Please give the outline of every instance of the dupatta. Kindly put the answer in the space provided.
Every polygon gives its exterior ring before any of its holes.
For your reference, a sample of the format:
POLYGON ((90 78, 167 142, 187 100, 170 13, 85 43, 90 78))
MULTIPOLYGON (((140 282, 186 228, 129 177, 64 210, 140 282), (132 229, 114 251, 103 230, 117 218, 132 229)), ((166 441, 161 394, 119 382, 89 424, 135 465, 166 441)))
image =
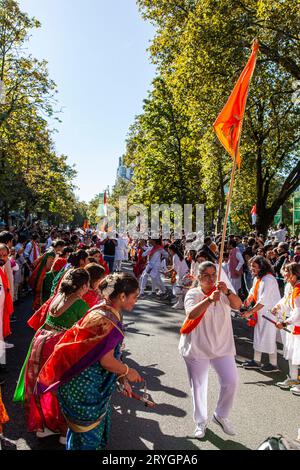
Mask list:
POLYGON ((117 312, 104 301, 88 311, 84 317, 65 333, 56 345, 52 354, 46 362, 40 372, 37 382, 37 393, 45 393, 51 391, 55 391, 62 385, 66 383, 103 357, 107 353, 112 350, 123 340, 124 336, 123 328, 117 312))

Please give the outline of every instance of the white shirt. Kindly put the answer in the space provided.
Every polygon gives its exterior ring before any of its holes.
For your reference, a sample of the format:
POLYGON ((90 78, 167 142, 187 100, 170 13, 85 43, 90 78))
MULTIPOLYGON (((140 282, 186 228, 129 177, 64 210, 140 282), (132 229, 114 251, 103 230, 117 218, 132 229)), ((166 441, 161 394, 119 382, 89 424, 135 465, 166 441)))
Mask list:
POLYGON ((51 237, 49 237, 46 244, 46 248, 44 249, 48 250, 52 245, 53 241, 51 237))
MULTIPOLYGON (((182 334, 180 338, 179 347, 179 351, 184 358, 189 360, 210 359, 235 355, 236 353, 231 318, 231 309, 228 297, 221 293, 220 301, 209 305, 204 316, 199 324, 190 334, 186 335, 182 334)), ((199 287, 188 290, 185 299, 185 310, 187 315, 191 312, 195 305, 202 301, 206 296, 199 287)))
POLYGON ((293 288, 291 284, 287 282, 284 288, 284 295, 281 300, 277 303, 275 307, 277 308, 278 312, 278 318, 284 320, 288 318, 291 314, 292 308, 291 304, 291 300, 293 288))
POLYGON ((236 253, 236 257, 238 261, 238 266, 237 264, 236 270, 239 271, 243 265, 244 263, 244 259, 242 255, 240 250, 237 250, 236 253))
MULTIPOLYGON (((24 253, 24 257, 29 257, 30 262, 33 263, 34 261, 34 250, 33 246, 31 242, 28 242, 25 248, 24 253)), ((40 256, 39 247, 37 243, 36 245, 36 249, 37 257, 36 259, 40 256)))
POLYGON ((270 235, 276 237, 277 241, 280 242, 284 242, 287 232, 288 231, 284 228, 276 231, 272 231, 270 235))
POLYGON ((127 244, 125 240, 121 238, 118 238, 117 241, 117 245, 115 251, 115 261, 123 260, 127 258, 126 253, 127 255, 127 244))
POLYGON ((222 269, 226 274, 229 278, 230 273, 229 272, 229 263, 227 262, 223 262, 222 265, 222 269))
POLYGON ((294 307, 291 311, 291 314, 288 319, 288 324, 290 324, 294 326, 300 326, 300 296, 296 297, 294 303, 294 307))
POLYGON ((4 271, 6 274, 8 279, 10 291, 12 294, 14 291, 14 284, 13 273, 10 261, 10 259, 8 259, 4 266, 4 271))
POLYGON ((199 263, 193 260, 192 261, 191 263, 190 274, 193 276, 197 277, 199 272, 199 263))
POLYGON ((184 258, 182 261, 176 253, 173 257, 173 268, 176 272, 176 281, 178 282, 187 274, 189 270, 186 262, 184 258))
MULTIPOLYGON (((3 284, 1 276, 0 277, 0 316, 2 316, 3 312, 5 297, 5 293, 3 284)), ((1 338, 2 331, 0 331, 0 336, 1 338)), ((0 269, 2 269, 1 267, 0 269)))
MULTIPOLYGON (((270 312, 273 307, 279 302, 281 298, 278 284, 274 276, 269 273, 262 278, 258 289, 257 302, 258 303, 265 306, 257 312, 258 320, 254 330, 254 337, 253 346, 256 351, 272 354, 276 352, 276 339, 277 331, 276 327, 266 320, 263 315, 273 320, 274 322, 274 317, 270 312)), ((255 277, 250 293, 253 295, 254 289, 257 280, 255 277)))
MULTIPOLYGON (((155 268, 153 267, 160 268, 161 262, 161 255, 165 258, 166 258, 168 257, 168 253, 163 249, 159 249, 153 254, 149 260, 148 265, 151 268, 155 268)), ((147 249, 142 255, 142 257, 144 257, 148 256, 151 251, 154 248, 151 246, 147 248, 147 249)))

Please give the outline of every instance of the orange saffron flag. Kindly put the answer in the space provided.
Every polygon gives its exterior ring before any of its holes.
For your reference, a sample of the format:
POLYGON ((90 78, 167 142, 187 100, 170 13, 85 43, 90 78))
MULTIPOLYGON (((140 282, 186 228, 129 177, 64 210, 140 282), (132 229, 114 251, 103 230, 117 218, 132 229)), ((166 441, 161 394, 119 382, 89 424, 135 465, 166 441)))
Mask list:
POLYGON ((260 46, 256 40, 253 43, 251 55, 234 88, 227 102, 215 122, 213 126, 218 138, 230 155, 234 159, 236 154, 237 165, 240 166, 240 154, 238 149, 247 98, 250 83, 255 67, 257 53, 260 46))

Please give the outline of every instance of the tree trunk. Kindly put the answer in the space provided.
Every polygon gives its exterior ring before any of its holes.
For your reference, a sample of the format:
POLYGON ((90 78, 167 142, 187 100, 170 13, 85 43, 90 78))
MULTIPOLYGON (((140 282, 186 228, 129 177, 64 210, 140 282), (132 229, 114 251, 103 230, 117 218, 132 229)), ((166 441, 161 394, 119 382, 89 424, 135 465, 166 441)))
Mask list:
POLYGON ((5 227, 8 231, 9 227, 9 209, 6 201, 4 201, 3 216, 4 221, 5 225, 5 227))
POLYGON ((272 224, 274 219, 274 217, 277 211, 274 214, 271 210, 264 207, 260 213, 259 214, 257 210, 257 217, 256 230, 258 234, 267 235, 268 229, 272 224))

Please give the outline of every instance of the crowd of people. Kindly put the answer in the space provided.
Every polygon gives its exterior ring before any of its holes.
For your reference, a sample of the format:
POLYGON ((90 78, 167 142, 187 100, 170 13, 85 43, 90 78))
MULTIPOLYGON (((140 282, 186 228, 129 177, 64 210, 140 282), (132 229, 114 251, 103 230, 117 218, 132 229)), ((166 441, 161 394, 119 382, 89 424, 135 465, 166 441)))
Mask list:
MULTIPOLYGON (((14 319, 14 306, 28 294, 33 296, 33 314, 27 323, 35 332, 22 368, 14 397, 14 401, 24 401, 28 429, 40 438, 55 434, 67 449, 104 449, 109 435, 112 394, 118 384, 126 396, 132 396, 131 383, 144 381, 139 373, 123 362, 122 349, 124 334, 121 312, 132 310, 137 300, 149 295, 162 302, 173 302, 172 308, 186 311, 186 318, 181 330, 179 350, 186 365, 194 405, 195 436, 200 439, 204 437, 208 425, 207 402, 208 370, 211 365, 219 376, 220 393, 213 419, 227 434, 234 435, 234 428, 228 419, 238 387, 238 376, 235 360, 235 347, 232 326, 232 311, 248 320, 249 327, 254 327, 253 359, 243 362, 244 370, 257 369, 265 373, 279 372, 276 341, 283 342, 284 356, 289 365, 289 377, 276 385, 283 389, 290 389, 294 395, 300 395, 300 383, 298 375, 300 363, 300 239, 289 235, 283 224, 265 236, 254 233, 245 236, 229 235, 226 241, 222 265, 219 261, 221 235, 205 237, 203 241, 194 233, 178 239, 133 239, 128 232, 124 235, 90 230, 64 230, 57 228, 43 229, 39 223, 29 228, 0 232, 0 384, 5 383, 6 363, 6 350, 14 345, 7 342, 14 319), (268 362, 262 364, 262 353, 268 354, 268 362)), ((0 425, 9 420, 0 396, 0 425)))

